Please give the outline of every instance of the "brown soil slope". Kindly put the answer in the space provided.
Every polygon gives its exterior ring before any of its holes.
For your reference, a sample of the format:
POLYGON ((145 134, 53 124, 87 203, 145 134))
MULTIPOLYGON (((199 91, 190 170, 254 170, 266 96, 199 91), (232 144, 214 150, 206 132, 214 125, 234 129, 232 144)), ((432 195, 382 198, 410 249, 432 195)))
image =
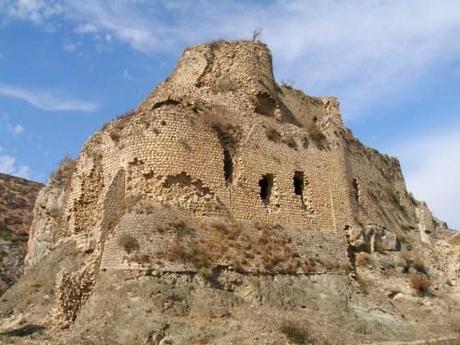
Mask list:
POLYGON ((17 279, 23 271, 23 263, 27 248, 28 233, 33 217, 33 207, 39 191, 44 185, 23 179, 3 174, 0 174, 0 293, 7 287, 15 283, 17 279))

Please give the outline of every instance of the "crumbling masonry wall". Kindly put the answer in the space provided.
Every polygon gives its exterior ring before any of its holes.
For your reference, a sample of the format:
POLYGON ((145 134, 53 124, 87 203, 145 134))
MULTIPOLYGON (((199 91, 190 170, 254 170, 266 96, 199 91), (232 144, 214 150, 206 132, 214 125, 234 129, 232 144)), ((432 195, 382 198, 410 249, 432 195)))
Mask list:
MULTIPOLYGON (((331 97, 316 98, 308 96, 289 86, 278 86, 274 80, 270 53, 265 45, 255 42, 217 42, 187 49, 170 77, 145 99, 133 113, 123 116, 107 125, 87 142, 78 159, 65 205, 64 218, 67 222, 66 235, 75 238, 83 249, 94 253, 98 258, 95 263, 106 269, 133 268, 118 240, 123 234, 133 237, 145 251, 154 252, 169 245, 172 238, 166 233, 160 234, 158 221, 140 211, 131 211, 133 205, 145 205, 150 208, 169 207, 196 221, 217 220, 230 222, 278 224, 289 237, 290 246, 307 259, 314 258, 346 263, 348 245, 345 231, 355 226, 379 225, 391 230, 415 227, 417 223, 413 200, 406 191, 398 161, 362 146, 343 125, 337 100, 331 97)), ((157 269, 181 271, 185 268, 172 262, 163 263, 157 269)), ((250 260, 246 265, 247 271, 252 268, 250 260)))

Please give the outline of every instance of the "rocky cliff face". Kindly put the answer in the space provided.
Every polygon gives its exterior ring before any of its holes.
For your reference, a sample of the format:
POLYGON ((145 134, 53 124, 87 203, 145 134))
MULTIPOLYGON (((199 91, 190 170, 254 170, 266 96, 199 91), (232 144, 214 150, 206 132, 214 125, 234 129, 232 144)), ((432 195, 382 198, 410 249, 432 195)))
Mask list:
POLYGON ((27 249, 27 243, 29 231, 33 216, 33 206, 39 190, 43 187, 41 184, 7 175, 0 174, 0 278, 0 294, 8 287, 14 284, 22 273, 24 264, 23 262, 27 249))
POLYGON ((426 205, 414 199, 407 191, 398 161, 361 144, 343 124, 337 99, 311 97, 291 87, 277 84, 273 76, 270 51, 262 43, 237 41, 205 43, 186 50, 171 76, 140 104, 138 108, 108 124, 87 142, 76 161, 66 160, 38 197, 28 247, 26 276, 4 295, 0 308, 1 328, 12 331, 22 323, 49 329, 45 336, 53 342, 112 344, 284 344, 325 343, 333 338, 348 344, 381 339, 412 339, 454 333, 459 307, 458 235, 433 217, 426 205), (430 314, 431 331, 423 331, 425 324, 415 320, 430 314))

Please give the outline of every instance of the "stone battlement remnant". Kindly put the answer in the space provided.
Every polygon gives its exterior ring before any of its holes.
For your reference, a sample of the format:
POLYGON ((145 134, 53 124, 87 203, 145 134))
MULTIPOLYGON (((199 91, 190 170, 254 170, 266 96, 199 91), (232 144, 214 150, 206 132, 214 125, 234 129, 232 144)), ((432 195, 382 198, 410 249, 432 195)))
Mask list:
MULTIPOLYGON (((234 258, 239 249, 234 236, 253 245, 238 265, 239 270, 262 271, 269 269, 260 265, 257 243, 266 237, 277 238, 290 248, 282 251, 296 258, 295 271, 312 271, 312 266, 296 262, 331 262, 347 264, 349 246, 368 235, 375 241, 384 240, 388 250, 396 249, 402 232, 414 229, 432 229, 434 222, 430 212, 407 192, 398 161, 361 144, 343 124, 338 101, 332 97, 311 97, 287 85, 278 85, 273 77, 271 53, 261 42, 238 41, 232 42, 219 41, 186 49, 172 75, 161 84, 133 111, 108 124, 87 142, 71 171, 71 178, 64 184, 51 180, 39 198, 41 220, 35 220, 29 244, 28 266, 37 261, 60 239, 71 238, 92 258, 81 271, 72 273, 72 280, 86 279, 91 282, 99 269, 152 269, 160 271, 182 271, 195 268, 176 252, 187 244, 206 245, 213 251, 213 239, 224 239, 235 248, 228 250, 228 257, 205 256, 214 265, 235 266, 234 258), (231 224, 231 227, 217 226, 216 222, 231 224), (234 232, 237 223, 245 231, 234 232), (216 238, 219 231, 226 234, 216 238), (54 208, 44 212, 50 204, 54 208), (171 225, 171 217, 177 220, 171 225)), ((269 270, 282 272, 287 268, 272 264, 269 270)))

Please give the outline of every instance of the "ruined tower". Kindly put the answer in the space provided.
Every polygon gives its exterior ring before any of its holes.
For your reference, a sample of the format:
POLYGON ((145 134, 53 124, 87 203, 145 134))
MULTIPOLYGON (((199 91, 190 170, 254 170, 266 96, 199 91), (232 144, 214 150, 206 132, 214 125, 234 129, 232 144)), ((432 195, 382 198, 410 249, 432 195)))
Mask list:
POLYGON ((71 172, 65 182, 52 180, 41 193, 36 208, 36 218, 32 227, 27 260, 29 267, 40 259, 60 240, 72 239, 87 257, 84 265, 75 272, 62 272, 58 285, 58 312, 70 321, 89 294, 100 270, 146 270, 160 272, 196 271, 204 267, 224 267, 250 272, 319 272, 332 262, 337 267, 349 264, 349 245, 361 236, 372 236, 373 243, 383 237, 390 250, 398 246, 398 234, 407 230, 421 228, 420 222, 434 222, 430 214, 420 219, 418 209, 423 206, 407 192, 398 161, 361 144, 343 124, 338 101, 332 97, 311 97, 287 85, 278 85, 273 76, 271 54, 265 45, 259 42, 237 41, 205 44, 186 49, 171 76, 161 84, 133 111, 108 124, 88 140, 73 166, 65 168, 71 172))

